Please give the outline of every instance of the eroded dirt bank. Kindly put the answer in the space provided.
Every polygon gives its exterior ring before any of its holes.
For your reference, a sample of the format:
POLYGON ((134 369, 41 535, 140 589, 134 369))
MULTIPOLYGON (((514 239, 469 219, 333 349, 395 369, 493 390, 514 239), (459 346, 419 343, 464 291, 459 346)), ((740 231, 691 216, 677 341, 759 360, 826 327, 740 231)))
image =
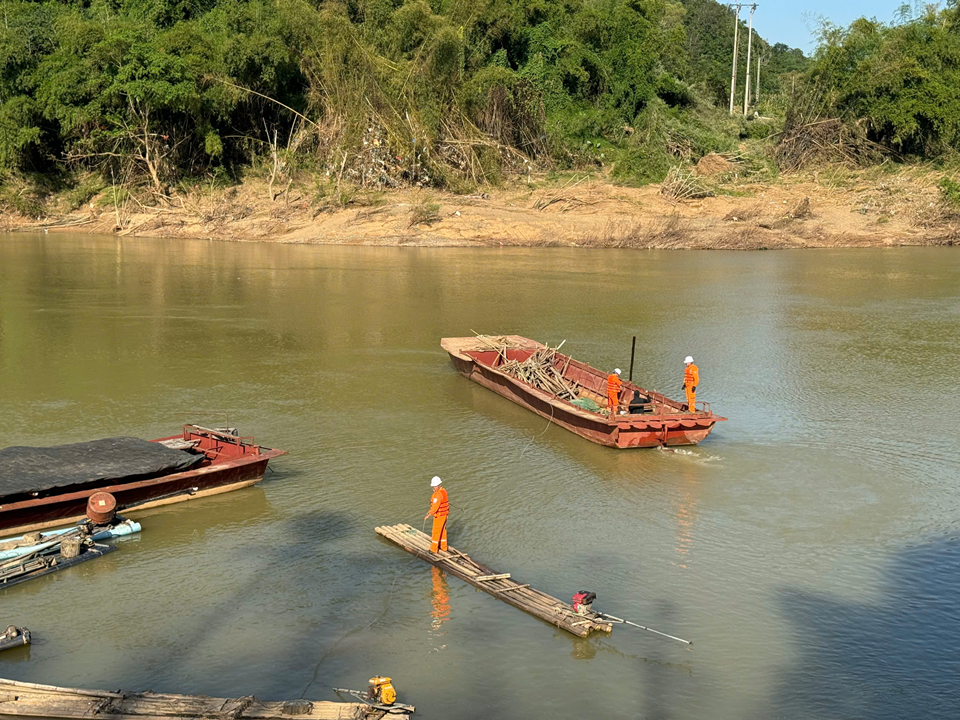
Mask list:
POLYGON ((658 185, 636 188, 619 187, 601 179, 575 176, 551 183, 529 183, 467 196, 419 190, 359 191, 336 205, 310 191, 306 182, 278 194, 262 182, 252 181, 237 187, 175 196, 155 208, 129 198, 119 208, 106 201, 109 190, 76 210, 41 220, 4 215, 0 229, 54 232, 64 230, 146 237, 173 237, 316 244, 443 246, 551 246, 716 249, 762 249, 953 244, 960 241, 960 223, 943 209, 934 180, 909 173, 851 172, 836 170, 778 179, 775 183, 722 187, 714 197, 676 201, 666 199, 658 185))

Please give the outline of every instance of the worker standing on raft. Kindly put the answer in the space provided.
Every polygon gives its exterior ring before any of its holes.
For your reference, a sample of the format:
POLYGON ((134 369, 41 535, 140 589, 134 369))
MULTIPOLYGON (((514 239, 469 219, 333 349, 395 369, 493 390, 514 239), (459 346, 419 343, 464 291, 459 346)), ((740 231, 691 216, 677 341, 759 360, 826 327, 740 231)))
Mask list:
POLYGON ((607 386, 608 406, 610 417, 616 416, 619 406, 619 397, 622 386, 622 380, 620 379, 621 371, 618 367, 607 377, 607 386))
POLYGON ((684 379, 682 387, 686 391, 687 405, 688 412, 696 412, 695 406, 696 398, 696 389, 699 382, 699 375, 698 368, 694 363, 692 356, 687 356, 684 361, 686 366, 684 373, 684 379))
POLYGON ((442 479, 438 476, 434 476, 431 481, 431 485, 434 489, 431 497, 430 508, 424 519, 433 517, 431 551, 435 553, 439 551, 447 551, 447 533, 446 528, 449 511, 449 505, 448 494, 442 486, 442 479))

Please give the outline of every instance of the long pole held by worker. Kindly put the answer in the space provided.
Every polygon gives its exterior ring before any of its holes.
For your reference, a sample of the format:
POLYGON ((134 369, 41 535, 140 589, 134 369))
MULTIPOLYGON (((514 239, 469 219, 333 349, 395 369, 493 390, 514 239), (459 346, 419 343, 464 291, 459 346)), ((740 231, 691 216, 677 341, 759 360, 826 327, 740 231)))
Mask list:
POLYGON ((690 641, 664 633, 648 627, 614 616, 605 613, 597 612, 596 614, 607 620, 617 623, 627 624, 677 641, 686 644, 689 648, 694 644, 690 641))
POLYGON ((631 359, 629 369, 628 380, 632 382, 632 376, 634 367, 634 363, 636 340, 636 336, 633 336, 632 340, 631 355, 631 359))

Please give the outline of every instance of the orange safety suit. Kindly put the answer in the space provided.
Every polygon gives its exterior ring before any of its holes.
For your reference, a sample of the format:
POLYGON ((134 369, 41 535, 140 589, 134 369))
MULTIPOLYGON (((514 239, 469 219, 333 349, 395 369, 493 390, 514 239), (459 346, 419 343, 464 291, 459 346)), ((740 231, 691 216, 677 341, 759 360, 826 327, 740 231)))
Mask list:
POLYGON ((611 373, 607 379, 607 385, 608 407, 611 417, 616 415, 619 405, 619 395, 623 383, 619 376, 615 373, 611 373))
POLYGON ((449 503, 447 491, 441 486, 437 486, 431 496, 431 502, 429 511, 426 517, 433 517, 432 539, 431 548, 431 552, 447 551, 447 535, 446 528, 449 511, 449 503))
POLYGON ((684 388, 686 392, 687 403, 689 412, 696 412, 695 406, 696 398, 696 388, 699 383, 699 376, 698 367, 692 363, 685 367, 684 378, 684 388))

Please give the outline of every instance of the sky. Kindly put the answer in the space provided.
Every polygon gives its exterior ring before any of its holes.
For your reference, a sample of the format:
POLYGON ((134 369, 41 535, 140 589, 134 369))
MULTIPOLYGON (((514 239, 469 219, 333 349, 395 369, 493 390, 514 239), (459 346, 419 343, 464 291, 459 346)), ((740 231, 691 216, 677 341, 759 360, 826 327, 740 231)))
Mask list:
MULTIPOLYGON (((906 0, 757 0, 757 9, 754 15, 754 26, 762 37, 773 45, 779 42, 802 49, 805 54, 810 54, 817 48, 814 35, 818 17, 824 17, 835 25, 845 27, 859 17, 875 18, 884 23, 894 22, 897 10, 906 0)), ((745 8, 740 14, 746 23, 749 16, 749 10, 745 8)))

